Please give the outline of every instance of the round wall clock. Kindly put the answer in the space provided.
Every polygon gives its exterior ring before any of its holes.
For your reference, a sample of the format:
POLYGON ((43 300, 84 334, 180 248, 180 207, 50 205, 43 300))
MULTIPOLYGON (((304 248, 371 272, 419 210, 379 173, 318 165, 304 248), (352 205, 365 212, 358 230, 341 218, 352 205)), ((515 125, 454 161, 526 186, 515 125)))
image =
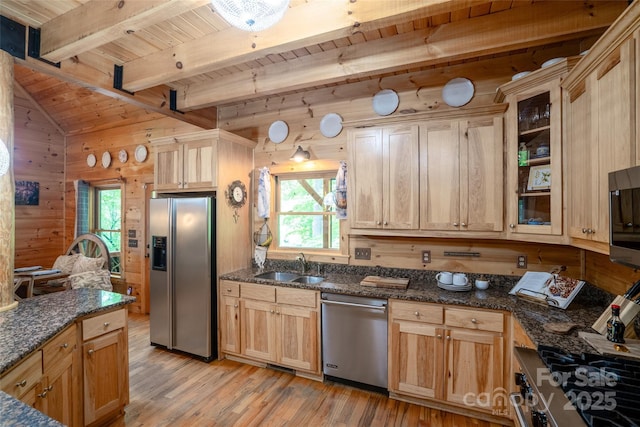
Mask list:
POLYGON ((241 181, 237 180, 229 184, 227 191, 227 200, 230 205, 235 208, 240 208, 245 204, 247 197, 247 193, 245 185, 241 181))

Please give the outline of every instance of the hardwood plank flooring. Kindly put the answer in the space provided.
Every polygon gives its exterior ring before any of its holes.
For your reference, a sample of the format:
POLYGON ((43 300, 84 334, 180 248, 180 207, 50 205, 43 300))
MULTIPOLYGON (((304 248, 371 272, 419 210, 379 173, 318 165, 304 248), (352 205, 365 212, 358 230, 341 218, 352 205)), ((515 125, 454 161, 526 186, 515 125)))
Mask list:
POLYGON ((262 368, 227 360, 205 363, 183 355, 172 353, 149 345, 149 315, 129 313, 130 403, 125 409, 125 415, 109 427, 159 426, 389 426, 460 427, 498 427, 497 424, 453 414, 387 398, 381 394, 356 389, 342 384, 318 382, 275 370, 262 368))

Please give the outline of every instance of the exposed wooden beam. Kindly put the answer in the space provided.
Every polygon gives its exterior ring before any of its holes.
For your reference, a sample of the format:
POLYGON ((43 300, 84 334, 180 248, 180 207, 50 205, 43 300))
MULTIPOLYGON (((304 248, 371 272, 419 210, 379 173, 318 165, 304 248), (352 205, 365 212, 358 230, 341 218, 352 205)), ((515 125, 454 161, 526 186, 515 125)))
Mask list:
POLYGON ((129 32, 134 32, 140 29, 163 21, 209 3, 211 0, 149 0, 123 1, 91 0, 62 15, 47 22, 41 26, 41 37, 40 56, 55 63, 95 48, 120 38, 126 37, 129 32))
POLYGON ((155 112, 207 129, 214 129, 217 124, 217 110, 213 107, 190 112, 177 112, 170 109, 169 87, 162 85, 131 94, 113 88, 113 77, 111 72, 103 71, 104 66, 99 59, 88 53, 86 56, 62 61, 59 69, 42 61, 29 57, 24 60, 16 58, 16 63, 26 67, 60 79, 62 81, 68 82, 118 100, 124 101, 140 108, 155 112))
POLYGON ((551 8, 546 2, 471 19, 346 47, 221 77, 206 83, 191 85, 178 91, 178 108, 186 111, 213 105, 219 105, 262 96, 290 91, 312 86, 338 82, 350 78, 414 67, 431 65, 503 52, 571 39, 597 31, 601 31, 612 23, 625 8, 625 2, 598 2, 589 6, 576 2, 559 2, 551 8), (510 23, 507 29, 502 25, 505 21, 510 23))
POLYGON ((486 3, 486 0, 404 0, 400 1, 378 0, 361 0, 353 2, 346 0, 316 0, 291 8, 277 25, 260 33, 245 32, 234 28, 229 28, 129 62, 124 65, 123 87, 127 90, 133 91, 189 77, 217 69, 239 64, 265 57, 270 54, 280 53, 349 36, 355 32, 366 31, 404 22, 408 19, 419 19, 435 13, 466 8, 475 4, 486 3))

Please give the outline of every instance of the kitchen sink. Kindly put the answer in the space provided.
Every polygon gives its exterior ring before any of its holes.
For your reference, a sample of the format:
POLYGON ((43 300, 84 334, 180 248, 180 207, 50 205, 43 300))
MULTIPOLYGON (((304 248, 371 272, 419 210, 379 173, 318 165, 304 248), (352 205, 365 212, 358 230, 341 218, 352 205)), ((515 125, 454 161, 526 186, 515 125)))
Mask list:
POLYGON ((297 278, 302 277, 299 275, 294 273, 275 271, 267 272, 255 275, 254 277, 260 279, 266 279, 285 282, 288 281, 292 281, 297 278))
POLYGON ((300 276, 295 279, 291 281, 307 284, 315 284, 324 281, 324 278, 319 276, 300 276))

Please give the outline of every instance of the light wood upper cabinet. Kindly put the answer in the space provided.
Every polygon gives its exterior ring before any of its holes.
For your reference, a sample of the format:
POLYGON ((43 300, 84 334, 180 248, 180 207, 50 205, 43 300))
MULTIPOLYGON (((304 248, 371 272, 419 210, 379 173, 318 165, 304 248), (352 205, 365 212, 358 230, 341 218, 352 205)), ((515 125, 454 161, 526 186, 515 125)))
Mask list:
POLYGON ((405 229, 418 229, 418 203, 419 193, 418 164, 418 124, 403 125, 351 130, 348 135, 349 153, 349 208, 352 228, 405 229))
POLYGON ((568 141, 567 149, 568 209, 568 229, 573 245, 608 254, 609 232, 609 200, 608 173, 634 165, 634 155, 637 148, 634 138, 636 122, 634 109, 636 94, 631 88, 635 88, 636 52, 637 39, 629 38, 600 61, 599 65, 582 81, 572 85, 566 102, 568 111, 566 124, 568 141))
POLYGON ((420 230, 469 231, 501 231, 503 227, 503 180, 502 119, 498 117, 486 117, 467 120, 453 120, 428 122, 420 126, 420 230))

